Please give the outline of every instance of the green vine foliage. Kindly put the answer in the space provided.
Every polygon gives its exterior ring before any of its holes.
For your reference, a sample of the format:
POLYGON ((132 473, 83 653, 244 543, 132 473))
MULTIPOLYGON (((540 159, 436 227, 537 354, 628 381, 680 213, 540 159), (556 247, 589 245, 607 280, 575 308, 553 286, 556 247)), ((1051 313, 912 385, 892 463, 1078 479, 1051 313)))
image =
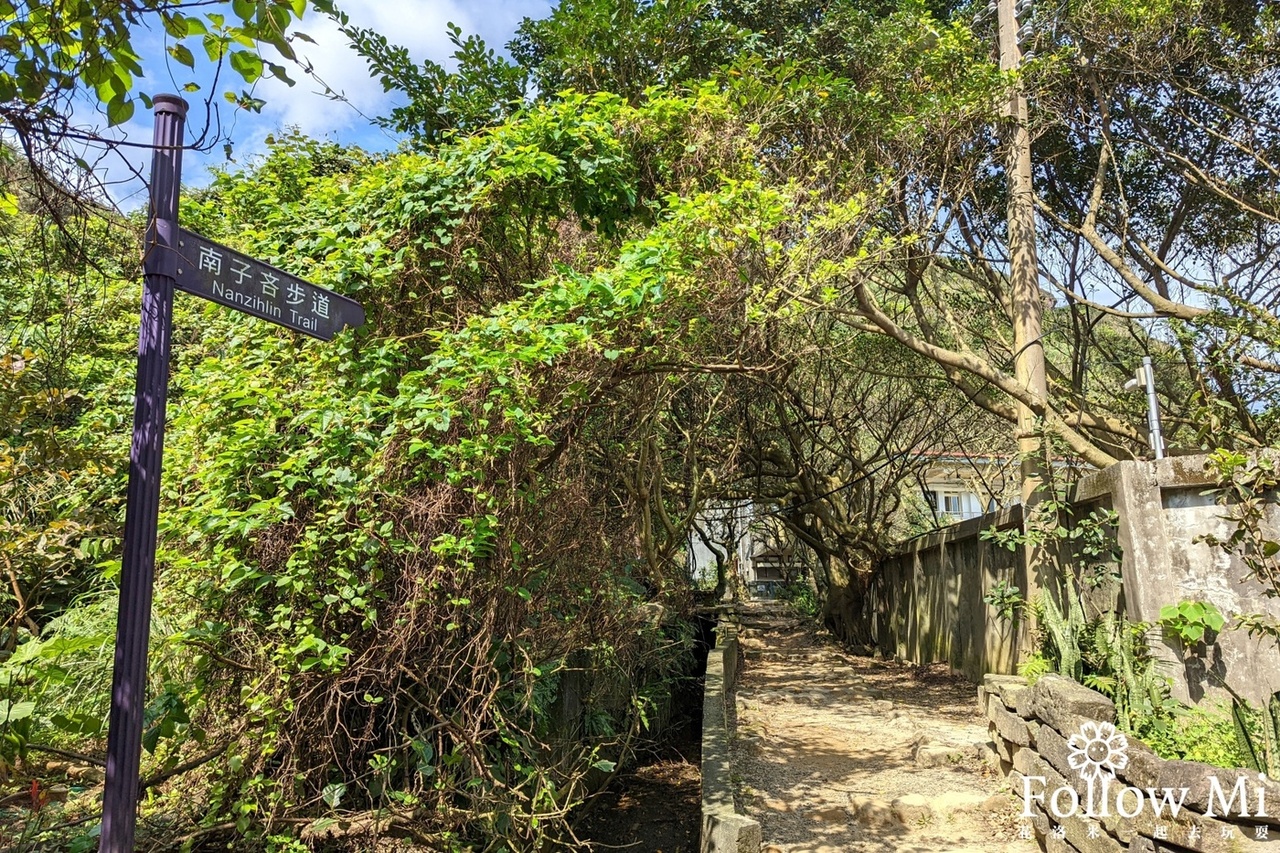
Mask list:
MULTIPOLYGON (((639 738, 664 720, 690 660, 691 633, 662 614, 679 611, 687 594, 680 560, 687 498, 657 488, 681 474, 655 425, 695 381, 664 367, 684 359, 723 360, 706 315, 746 317, 755 294, 741 268, 762 268, 780 253, 772 232, 790 215, 787 194, 762 186, 749 153, 751 134, 720 95, 702 89, 680 97, 655 92, 638 108, 613 95, 570 97, 433 152, 378 158, 285 134, 253 169, 222 174, 184 204, 183 224, 365 302, 370 323, 324 346, 246 317, 182 297, 177 311, 156 604, 158 617, 144 775, 202 759, 199 784, 159 797, 151 807, 233 835, 236 849, 289 849, 289 837, 338 838, 352 822, 391 826, 435 850, 499 845, 530 850, 571 839, 567 816, 591 790, 628 761, 639 738)), ((26 741, 48 741, 56 719, 102 707, 105 682, 70 708, 53 700, 53 651, 67 646, 70 624, 40 625, 41 638, 3 666, 26 741)))
POLYGON ((983 601, 994 609, 998 618, 1005 621, 1012 621, 1020 610, 1026 603, 1019 588, 1005 580, 999 580, 983 597, 983 601))
MULTIPOLYGON (((1247 453, 1222 447, 1210 453, 1205 466, 1216 479, 1215 500, 1226 511, 1222 517, 1234 527, 1225 538, 1207 534, 1199 540, 1238 556, 1246 568, 1245 580, 1252 580, 1261 586, 1262 594, 1269 599, 1280 599, 1280 542, 1272 538, 1268 523, 1268 513, 1280 491, 1280 468, 1273 451, 1247 453)), ((1235 736, 1246 766, 1273 776, 1280 772, 1280 692, 1261 707, 1255 707, 1240 697, 1232 697, 1232 715, 1235 736)), ((1236 626, 1245 629, 1249 635, 1273 644, 1280 644, 1280 623, 1268 613, 1242 613, 1235 617, 1236 626)), ((1220 623, 1224 621, 1219 613, 1215 620, 1220 623)))
MULTIPOLYGON (((430 152, 377 156, 283 133, 251 168, 225 172, 184 199, 183 225, 364 302, 370 322, 324 345, 183 295, 177 303, 143 778, 197 763, 180 788, 156 789, 147 808, 186 824, 191 841, 227 843, 238 849, 296 849, 300 839, 344 841, 351 826, 390 827, 432 849, 538 849, 572 840, 569 813, 629 760, 640 738, 663 724, 690 665, 691 632, 676 619, 689 595, 680 558, 697 470, 669 414, 704 381, 671 365, 722 361, 737 332, 772 310, 744 270, 765 271, 782 256, 775 232, 793 213, 786 189, 767 189, 757 172, 750 129, 725 97, 701 88, 680 96, 652 91, 640 107, 612 95, 571 96, 430 152)), ((135 332, 136 265, 105 270, 105 301, 89 292, 76 357, 48 358, 30 323, 15 324, 0 351, 0 405, 20 415, 1 427, 0 494, 21 509, 0 518, 18 537, 46 538, 47 559, 0 544, 18 579, 47 598, 0 602, 8 654, 0 654, 0 760, 14 762, 34 743, 93 751, 107 699, 111 598, 120 543, 95 542, 119 524, 135 332), (43 448, 107 453, 114 466, 62 463, 71 482, 51 484, 78 504, 39 503, 30 471, 43 448), (34 406, 42 386, 78 390, 34 406)), ((36 298, 16 278, 2 278, 6 305, 36 298)), ((136 247, 136 224, 113 223, 113 240, 136 247)))
POLYGON ((1159 620, 1164 628, 1179 639, 1185 647, 1190 647, 1215 635, 1225 625, 1226 620, 1216 606, 1208 602, 1183 601, 1177 604, 1166 605, 1160 609, 1159 620))
POLYGON ((174 600, 201 602, 202 619, 188 622, 183 641, 199 652, 192 669, 204 688, 204 716, 237 706, 244 715, 209 805, 212 815, 234 818, 250 838, 276 814, 383 810, 435 845, 501 838, 524 850, 561 835, 566 814, 584 797, 590 772, 613 768, 666 707, 689 637, 648 619, 641 603, 672 584, 660 565, 637 559, 634 534, 613 528, 606 513, 617 473, 590 474, 593 448, 618 441, 596 411, 649 362, 691 345, 690 322, 721 283, 701 270, 761 240, 742 225, 784 215, 783 199, 761 189, 736 151, 716 151, 716 127, 732 118, 717 97, 704 93, 685 98, 655 97, 638 110, 609 95, 569 99, 436 152, 376 162, 296 139, 283 139, 259 171, 222 176, 190 212, 207 232, 251 221, 255 229, 219 236, 370 303, 371 327, 321 348, 205 307, 198 322, 218 330, 188 348, 170 437, 173 502, 165 524, 166 592, 174 600), (690 184, 673 152, 703 147, 724 165, 714 181, 690 184))
POLYGON ((136 315, 132 315, 121 281, 137 273, 135 233, 119 224, 90 217, 68 215, 60 232, 47 218, 16 211, 0 215, 0 390, 0 591, 0 656, 10 652, 82 596, 93 592, 102 570, 112 571, 119 544, 118 516, 123 506, 123 457, 127 456, 126 419, 131 400, 128 340, 136 335, 136 315))
MULTIPOLYGON (((1245 577, 1256 581, 1267 598, 1280 599, 1280 542, 1271 537, 1267 528, 1267 513, 1280 491, 1280 467, 1273 453, 1248 453, 1218 448, 1207 457, 1206 466, 1218 485, 1212 490, 1216 502, 1226 510, 1223 518, 1234 526, 1227 538, 1205 535, 1198 540, 1239 556, 1247 571, 1245 577)), ((1280 644, 1280 623, 1265 613, 1240 614, 1236 620, 1251 636, 1267 638, 1280 644)))

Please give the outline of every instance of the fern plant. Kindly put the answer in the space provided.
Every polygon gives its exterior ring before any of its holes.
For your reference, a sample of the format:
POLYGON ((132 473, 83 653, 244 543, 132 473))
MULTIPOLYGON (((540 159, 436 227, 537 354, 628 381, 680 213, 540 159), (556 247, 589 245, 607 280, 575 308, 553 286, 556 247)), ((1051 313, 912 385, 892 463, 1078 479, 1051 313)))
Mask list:
POLYGON ((1018 674, 1027 679, 1028 683, 1033 684, 1045 675, 1053 672, 1053 662, 1039 652, 1032 652, 1017 668, 1018 674))
POLYGON ((1275 779, 1280 772, 1280 691, 1276 691, 1264 707, 1255 710, 1246 702, 1238 697, 1234 698, 1232 704, 1232 716, 1237 742, 1250 768, 1275 779))

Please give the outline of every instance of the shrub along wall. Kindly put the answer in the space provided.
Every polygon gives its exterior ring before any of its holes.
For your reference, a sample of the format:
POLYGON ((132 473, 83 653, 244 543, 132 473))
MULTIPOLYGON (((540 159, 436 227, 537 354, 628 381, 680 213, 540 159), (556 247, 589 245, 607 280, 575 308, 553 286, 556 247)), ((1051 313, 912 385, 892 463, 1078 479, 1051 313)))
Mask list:
POLYGON ((1200 853, 1280 853, 1280 785, 1251 771, 1219 768, 1197 762, 1164 760, 1141 741, 1114 732, 1115 708, 1110 698, 1057 674, 1045 676, 1031 686, 1021 676, 987 675, 978 690, 978 704, 989 720, 991 763, 1005 774, 1037 839, 1048 853, 1147 853, 1193 851, 1200 853), (1115 779, 1094 782, 1092 800, 1087 779, 1099 771, 1115 779))

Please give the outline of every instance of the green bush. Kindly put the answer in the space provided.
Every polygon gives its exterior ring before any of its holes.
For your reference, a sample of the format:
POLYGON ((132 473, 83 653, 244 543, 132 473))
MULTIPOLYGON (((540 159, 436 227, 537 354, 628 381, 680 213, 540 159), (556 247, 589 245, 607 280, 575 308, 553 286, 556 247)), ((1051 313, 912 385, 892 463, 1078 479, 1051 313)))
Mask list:
POLYGON ((1210 706, 1194 707, 1179 705, 1168 715, 1152 717, 1136 727, 1134 734, 1151 747, 1157 754, 1166 759, 1197 761, 1221 767, 1247 767, 1245 757, 1238 744, 1229 707, 1219 703, 1210 706))
POLYGON ((778 599, 789 603, 797 610, 807 616, 816 617, 819 611, 819 605, 813 588, 806 580, 801 579, 792 581, 780 587, 777 595, 778 599))

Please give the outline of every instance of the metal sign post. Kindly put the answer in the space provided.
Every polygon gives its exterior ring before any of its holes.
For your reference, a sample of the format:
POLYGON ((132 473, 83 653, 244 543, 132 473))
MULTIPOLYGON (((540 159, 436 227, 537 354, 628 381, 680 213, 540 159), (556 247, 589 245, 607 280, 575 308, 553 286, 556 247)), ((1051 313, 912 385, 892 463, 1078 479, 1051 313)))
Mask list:
POLYGON ((1125 383, 1123 388, 1130 391, 1145 387, 1147 402, 1148 441, 1156 460, 1164 459, 1166 450, 1160 420, 1159 400, 1155 385, 1153 361, 1150 356, 1144 356, 1142 366, 1137 369, 1132 378, 1125 383))
POLYGON ((108 743, 103 819, 99 850, 103 853, 129 853, 133 852, 155 555, 172 324, 174 276, 163 262, 176 237, 183 137, 187 103, 175 95, 158 95, 154 100, 154 151, 151 175, 149 220, 144 257, 144 277, 130 461, 108 743))
POLYGON ((104 810, 98 853, 133 853, 135 834, 151 608, 152 601, 175 287, 326 341, 343 329, 364 324, 364 310, 358 303, 177 227, 186 102, 174 94, 154 97, 154 128, 149 219, 144 256, 144 278, 133 423, 107 755, 104 810))
POLYGON ((1149 443, 1157 460, 1164 458, 1165 454, 1165 448, 1160 421, 1159 400, 1155 385, 1153 362, 1151 356, 1144 356, 1142 368, 1138 371, 1141 375, 1146 392, 1148 405, 1148 429, 1149 443))

